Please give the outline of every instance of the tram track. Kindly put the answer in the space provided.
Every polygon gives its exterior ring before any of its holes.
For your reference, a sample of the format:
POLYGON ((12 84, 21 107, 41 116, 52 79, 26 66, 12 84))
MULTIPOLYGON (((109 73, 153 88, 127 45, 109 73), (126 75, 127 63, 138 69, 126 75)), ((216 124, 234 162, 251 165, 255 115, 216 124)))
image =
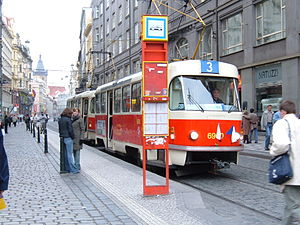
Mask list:
POLYGON ((202 188, 197 186, 181 180, 176 180, 175 178, 175 181, 180 182, 180 183, 188 186, 202 192, 217 198, 222 199, 222 200, 239 206, 243 208, 259 214, 268 218, 277 220, 278 222, 282 220, 280 219, 282 218, 274 216, 267 213, 263 212, 260 211, 250 207, 238 202, 225 197, 221 195, 217 194, 212 191, 206 190, 208 189, 202 188))

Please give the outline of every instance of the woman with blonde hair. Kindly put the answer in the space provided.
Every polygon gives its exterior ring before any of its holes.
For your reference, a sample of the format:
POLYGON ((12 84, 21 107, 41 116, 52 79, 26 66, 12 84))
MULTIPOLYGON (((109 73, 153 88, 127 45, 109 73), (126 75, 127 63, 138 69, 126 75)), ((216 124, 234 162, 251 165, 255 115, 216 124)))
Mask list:
POLYGON ((83 138, 84 132, 84 124, 83 120, 80 115, 80 111, 78 108, 74 108, 73 111, 72 121, 72 125, 74 133, 73 146, 73 152, 75 161, 75 165, 79 171, 81 169, 80 162, 80 151, 82 148, 82 144, 81 142, 83 138))

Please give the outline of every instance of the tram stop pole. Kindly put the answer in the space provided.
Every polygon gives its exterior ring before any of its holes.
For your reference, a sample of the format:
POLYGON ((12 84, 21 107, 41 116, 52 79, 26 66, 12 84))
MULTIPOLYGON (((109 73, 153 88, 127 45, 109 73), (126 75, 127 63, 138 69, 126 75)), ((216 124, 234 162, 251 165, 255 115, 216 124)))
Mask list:
POLYGON ((67 173, 66 169, 65 160, 65 146, 64 142, 63 137, 60 137, 60 174, 62 174, 67 173))
POLYGON ((37 129, 37 143, 40 143, 40 126, 38 126, 37 129))
POLYGON ((48 139, 47 130, 47 126, 45 123, 44 134, 44 152, 45 154, 48 153, 48 139))

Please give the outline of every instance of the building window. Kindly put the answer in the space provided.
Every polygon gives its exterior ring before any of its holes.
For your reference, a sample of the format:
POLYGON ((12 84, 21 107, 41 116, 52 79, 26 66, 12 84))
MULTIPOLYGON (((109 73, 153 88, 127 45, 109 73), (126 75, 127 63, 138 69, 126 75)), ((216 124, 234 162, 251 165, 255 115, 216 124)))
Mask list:
POLYGON ((100 53, 97 53, 96 56, 96 66, 100 66, 100 53))
POLYGON ((103 39, 103 31, 104 33, 103 29, 103 25, 101 25, 100 28, 99 32, 100 34, 100 39, 103 39))
POLYGON ((122 53, 123 49, 122 48, 122 36, 119 36, 118 42, 119 54, 122 53))
POLYGON ((207 26, 203 37, 203 39, 200 48, 200 59, 207 60, 213 59, 212 58, 212 42, 213 44, 212 37, 212 28, 210 25, 208 28, 207 26))
POLYGON ((128 86, 124 86, 122 89, 122 111, 125 112, 130 112, 130 85, 126 85, 128 86))
POLYGON ((126 48, 129 49, 130 45, 130 34, 128 29, 126 32, 126 48))
POLYGON ((126 8, 125 7, 126 12, 125 10, 126 14, 124 15, 128 16, 130 11, 129 3, 130 5, 129 0, 126 0, 125 6, 126 8))
POLYGON ((136 61, 134 61, 133 64, 133 72, 136 73, 141 71, 140 65, 140 61, 138 60, 136 61))
POLYGON ((100 35, 99 31, 100 33, 98 26, 96 29, 95 27, 95 32, 96 38, 95 36, 96 42, 98 42, 100 41, 100 35))
POLYGON ((135 37, 135 41, 134 42, 135 44, 138 43, 139 39, 139 24, 137 23, 136 22, 134 27, 135 37))
POLYGON ((112 29, 115 29, 116 23, 115 13, 113 13, 112 16, 112 29))
POLYGON ((110 29, 109 23, 109 19, 107 19, 106 27, 107 25, 106 35, 109 35, 110 29))
POLYGON ((268 0, 256 5, 256 40, 258 45, 266 43, 280 39, 285 37, 286 26, 285 9, 286 7, 285 0, 268 0))
POLYGON ((121 6, 120 4, 119 9, 119 23, 121 23, 123 18, 122 4, 121 6))
POLYGON ((189 44, 187 40, 188 39, 183 38, 181 39, 176 43, 175 48, 175 53, 176 51, 175 57, 177 58, 184 59, 188 58, 189 54, 189 44))
POLYGON ((103 2, 100 3, 99 12, 101 16, 103 13, 103 2))
POLYGON ((129 75, 130 71, 129 70, 129 65, 125 65, 124 70, 124 77, 129 75))
POLYGON ((110 0, 106 0, 106 8, 108 8, 110 4, 110 0))
POLYGON ((97 5, 95 11, 95 18, 99 18, 100 14, 100 7, 101 6, 97 5))
POLYGON ((227 18, 222 21, 223 44, 223 53, 224 55, 228 54, 242 50, 242 14, 240 13, 228 18, 227 18))
POLYGON ((138 0, 134 0, 134 7, 138 7, 138 0))

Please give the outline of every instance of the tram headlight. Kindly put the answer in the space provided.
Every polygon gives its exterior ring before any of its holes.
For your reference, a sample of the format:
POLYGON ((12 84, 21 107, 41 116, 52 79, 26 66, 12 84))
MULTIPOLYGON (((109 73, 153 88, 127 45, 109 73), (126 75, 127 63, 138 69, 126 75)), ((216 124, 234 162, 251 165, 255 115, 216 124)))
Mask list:
POLYGON ((194 131, 193 130, 190 134, 190 138, 193 140, 197 140, 199 137, 199 136, 198 132, 194 131))

